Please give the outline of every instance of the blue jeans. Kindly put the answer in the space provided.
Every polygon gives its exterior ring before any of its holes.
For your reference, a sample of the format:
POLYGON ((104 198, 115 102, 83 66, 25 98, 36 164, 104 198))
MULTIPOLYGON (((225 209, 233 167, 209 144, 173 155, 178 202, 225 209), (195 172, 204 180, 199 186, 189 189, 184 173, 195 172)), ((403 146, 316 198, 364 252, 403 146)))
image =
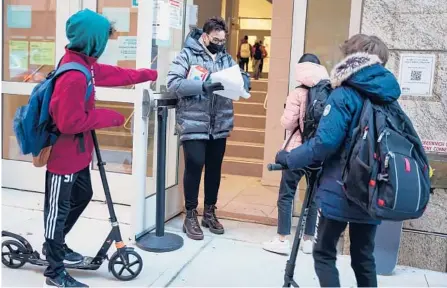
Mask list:
MULTIPOLYGON (((285 170, 282 172, 282 176, 279 190, 279 194, 277 203, 278 211, 278 229, 277 233, 281 235, 290 235, 291 227, 292 214, 292 210, 293 202, 298 184, 304 174, 305 173, 299 170, 285 170)), ((314 200, 309 209, 304 234, 306 235, 313 236, 315 232, 315 227, 317 216, 317 208, 314 200)))

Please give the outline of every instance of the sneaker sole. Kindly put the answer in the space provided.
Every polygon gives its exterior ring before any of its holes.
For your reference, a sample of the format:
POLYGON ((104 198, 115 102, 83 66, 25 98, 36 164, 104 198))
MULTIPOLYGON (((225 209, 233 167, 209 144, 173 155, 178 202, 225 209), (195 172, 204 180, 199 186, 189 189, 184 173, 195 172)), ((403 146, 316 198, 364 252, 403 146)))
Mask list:
POLYGON ((193 240, 202 240, 204 239, 204 235, 196 235, 188 233, 186 228, 183 224, 183 231, 187 236, 189 238, 193 240))
POLYGON ((54 284, 51 280, 50 281, 47 277, 44 282, 43 288, 44 287, 59 287, 55 282, 54 284))
POLYGON ((221 235, 225 233, 225 230, 223 229, 217 229, 210 227, 210 225, 206 222, 203 220, 202 219, 201 224, 204 228, 208 228, 210 232, 214 234, 221 235))
POLYGON ((262 249, 268 252, 284 256, 288 256, 290 252, 280 251, 276 251, 268 249, 264 247, 262 249))

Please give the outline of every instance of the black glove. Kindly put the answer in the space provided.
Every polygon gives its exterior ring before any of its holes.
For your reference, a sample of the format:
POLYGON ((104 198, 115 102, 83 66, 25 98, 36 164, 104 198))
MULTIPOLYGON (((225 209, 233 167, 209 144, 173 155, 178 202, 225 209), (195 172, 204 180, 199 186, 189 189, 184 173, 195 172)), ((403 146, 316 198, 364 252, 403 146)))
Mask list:
POLYGON ((219 82, 214 83, 208 82, 204 82, 202 86, 203 92, 204 92, 208 95, 210 95, 216 91, 220 91, 225 89, 224 88, 223 85, 219 82))
POLYGON ((284 168, 288 168, 287 161, 287 157, 289 154, 290 153, 284 150, 280 150, 277 154, 275 159, 275 163, 282 165, 284 168))

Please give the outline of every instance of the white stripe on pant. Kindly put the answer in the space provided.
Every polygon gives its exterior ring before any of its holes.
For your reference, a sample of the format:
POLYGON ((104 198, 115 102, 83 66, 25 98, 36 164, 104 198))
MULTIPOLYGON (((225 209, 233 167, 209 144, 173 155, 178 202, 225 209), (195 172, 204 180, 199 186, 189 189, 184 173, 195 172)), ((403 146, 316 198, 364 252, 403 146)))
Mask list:
POLYGON ((50 239, 54 239, 55 228, 57 223, 58 210, 58 206, 61 183, 61 176, 56 175, 52 175, 52 180, 50 193, 49 200, 49 212, 47 217, 45 233, 45 238, 50 239))

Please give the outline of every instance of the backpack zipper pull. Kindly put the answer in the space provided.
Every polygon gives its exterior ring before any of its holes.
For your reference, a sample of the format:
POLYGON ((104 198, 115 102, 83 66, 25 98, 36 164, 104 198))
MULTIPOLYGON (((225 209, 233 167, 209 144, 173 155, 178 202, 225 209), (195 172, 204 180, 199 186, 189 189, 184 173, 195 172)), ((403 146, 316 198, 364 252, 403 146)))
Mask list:
POLYGON ((389 160, 390 156, 388 153, 385 158, 384 165, 385 169, 388 168, 389 164, 389 160))
POLYGON ((366 139, 368 134, 368 129, 369 131, 368 127, 366 127, 362 138, 364 141, 366 139))
POLYGON ((380 143, 382 139, 385 134, 386 131, 385 130, 383 131, 382 132, 379 136, 377 142, 380 143))

